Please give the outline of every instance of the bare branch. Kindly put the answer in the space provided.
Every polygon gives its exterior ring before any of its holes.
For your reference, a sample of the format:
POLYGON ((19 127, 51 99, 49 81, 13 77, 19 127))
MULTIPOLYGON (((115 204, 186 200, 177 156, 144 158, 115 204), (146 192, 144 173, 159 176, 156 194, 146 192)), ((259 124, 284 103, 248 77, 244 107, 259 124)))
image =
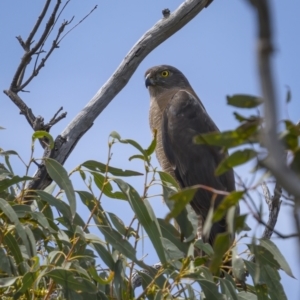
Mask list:
POLYGON ((29 51, 30 50, 30 46, 32 42, 32 40, 37 31, 41 24, 45 16, 51 2, 51 0, 47 0, 42 11, 42 12, 38 18, 36 24, 35 23, 34 27, 30 33, 25 43, 25 47, 24 49, 25 51, 29 51))
POLYGON ((23 114, 26 118, 31 127, 33 128, 33 125, 36 119, 35 115, 32 112, 32 111, 18 95, 19 94, 17 94, 10 90, 4 90, 4 92, 14 103, 20 110, 20 114, 23 114))
POLYGON ((277 101, 274 84, 271 60, 271 56, 273 52, 273 47, 271 23, 269 7, 269 0, 248 0, 256 7, 259 27, 258 30, 258 49, 257 51, 260 80, 264 103, 265 125, 263 129, 263 134, 262 139, 263 143, 269 151, 269 155, 266 160, 262 162, 273 174, 284 189, 295 196, 295 199, 300 199, 300 180, 296 175, 287 165, 285 160, 283 159, 284 155, 283 145, 279 142, 277 134, 277 112, 276 107, 277 101))
MULTIPOLYGON (((54 148, 52 149, 49 157, 56 159, 59 163, 64 164, 64 163, 80 139, 90 128, 95 120, 116 95, 120 92, 127 83, 139 65, 148 54, 163 42, 179 30, 197 15, 205 6, 209 0, 186 0, 167 18, 163 18, 159 21, 141 37, 125 57, 117 69, 85 107, 78 114, 56 139, 54 148)), ((51 179, 49 180, 45 167, 42 164, 35 175, 36 180, 30 183, 28 189, 43 189, 51 183, 51 179)))
MULTIPOLYGON (((61 0, 57 0, 57 2, 50 17, 42 34, 40 38, 36 44, 32 49, 25 49, 25 54, 24 54, 22 59, 13 78, 10 88, 10 90, 14 91, 14 92, 22 90, 22 88, 18 89, 19 85, 23 82, 20 80, 20 76, 22 77, 26 68, 29 63, 31 59, 32 55, 36 53, 42 44, 45 40, 54 23, 56 15, 57 12, 61 3, 61 0)), ((31 40, 33 37, 30 33, 31 40)))
POLYGON ((270 239, 274 231, 274 230, 280 210, 281 202, 280 200, 282 192, 281 186, 276 182, 274 190, 274 195, 271 197, 269 190, 266 184, 264 182, 262 185, 263 192, 265 199, 265 200, 268 205, 269 209, 269 218, 267 224, 263 233, 262 238, 270 239))

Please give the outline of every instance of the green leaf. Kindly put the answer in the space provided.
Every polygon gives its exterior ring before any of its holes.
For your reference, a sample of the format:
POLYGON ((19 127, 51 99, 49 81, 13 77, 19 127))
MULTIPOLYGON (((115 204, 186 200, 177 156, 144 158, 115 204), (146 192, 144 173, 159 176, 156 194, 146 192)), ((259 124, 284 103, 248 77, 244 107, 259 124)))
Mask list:
POLYGON ((53 279, 56 283, 68 289, 74 290, 80 292, 86 292, 91 294, 95 294, 97 291, 97 287, 89 280, 85 278, 76 276, 75 275, 72 271, 67 270, 60 268, 56 268, 45 274, 48 276, 53 279))
POLYGON ((262 277, 266 283, 269 294, 272 300, 287 300, 282 284, 280 282, 280 277, 278 271, 267 265, 263 265, 265 266, 262 266, 262 277))
POLYGON ((220 278, 220 283, 222 294, 226 295, 227 299, 238 300, 238 299, 235 288, 234 287, 230 282, 225 279, 220 278))
POLYGON ((32 148, 34 147, 34 143, 36 139, 38 139, 47 138, 48 140, 50 149, 53 149, 54 145, 54 141, 53 138, 50 133, 49 133, 45 131, 35 131, 32 136, 32 148))
POLYGON ((0 278, 0 288, 3 288, 8 287, 14 284, 19 277, 7 277, 5 278, 0 278))
POLYGON ((205 242, 201 239, 198 239, 195 243, 195 247, 196 247, 201 250, 207 255, 209 256, 213 256, 214 252, 213 249, 210 244, 206 243, 203 243, 205 242))
POLYGON ((3 212, 10 220, 15 226, 16 230, 24 245, 26 249, 27 253, 27 254, 30 258, 34 256, 35 250, 35 244, 33 249, 28 236, 25 229, 23 227, 18 218, 18 217, 10 205, 4 199, 0 198, 0 208, 3 212))
POLYGON ((165 172, 159 171, 158 172, 158 173, 162 182, 163 186, 165 186, 177 192, 179 190, 179 186, 176 180, 169 174, 165 172))
POLYGON ((129 170, 124 170, 105 165, 105 164, 93 160, 89 160, 80 165, 82 166, 93 171, 97 171, 105 174, 107 172, 115 176, 127 177, 128 176, 139 176, 144 174, 135 171, 129 170))
POLYGON ((144 157, 144 160, 148 162, 149 162, 149 158, 147 154, 147 150, 144 150, 136 141, 129 139, 121 139, 120 135, 118 133, 114 132, 113 132, 109 135, 112 137, 116 139, 121 143, 125 144, 129 144, 136 148, 144 157))
POLYGON ((217 235, 213 245, 214 253, 214 254, 211 261, 210 269, 213 274, 216 274, 218 270, 222 263, 224 254, 229 250, 230 244, 231 239, 229 234, 227 233, 222 233, 217 235))
POLYGON ((243 214, 245 215, 240 215, 235 217, 235 228, 237 233, 239 233, 243 231, 249 231, 252 229, 247 225, 246 221, 246 217, 247 219, 248 214, 243 214))
POLYGON ((109 216, 112 223, 119 233, 123 235, 129 237, 131 232, 135 232, 136 231, 132 228, 127 228, 124 224, 122 220, 116 215, 112 213, 108 212, 107 213, 109 216))
POLYGON ((271 240, 265 239, 260 239, 260 245, 266 249, 271 253, 273 254, 274 258, 278 263, 283 270, 284 270, 286 274, 293 278, 295 278, 290 267, 287 262, 285 258, 282 254, 278 248, 271 240))
POLYGON ((19 299, 19 297, 32 287, 37 277, 37 272, 27 272, 22 278, 22 286, 16 292, 14 295, 14 299, 19 299))
POLYGON ((128 241, 122 237, 122 235, 115 230, 111 228, 103 226, 98 227, 102 233, 109 244, 111 245, 117 250, 130 259, 135 262, 137 262, 136 255, 136 251, 133 247, 128 241))
POLYGON ((4 248, 0 247, 0 270, 1 274, 2 272, 7 273, 10 277, 12 274, 9 260, 5 251, 4 252, 4 248))
POLYGON ((40 196, 42 200, 46 202, 50 205, 55 207, 58 211, 60 211, 62 215, 66 218, 66 220, 70 222, 70 221, 72 218, 70 207, 67 204, 61 200, 43 191, 36 191, 36 193, 40 196))
POLYGON ((170 222, 171 219, 177 217, 180 213, 186 206, 188 204, 191 202, 194 196, 198 189, 199 188, 188 187, 190 188, 185 188, 169 197, 169 200, 174 201, 173 209, 169 212, 165 218, 166 222, 170 222))
POLYGON ((13 176, 12 178, 8 179, 4 179, 0 181, 0 192, 4 191, 5 190, 9 187, 20 182, 26 181, 28 180, 32 180, 32 177, 26 176, 21 177, 17 176, 13 176))
POLYGON ((244 193, 244 191, 233 191, 223 199, 216 209, 213 216, 213 222, 217 222, 221 220, 224 216, 230 207, 232 207, 238 204, 239 200, 243 197, 244 193))
POLYGON ((0 150, 0 155, 3 156, 15 155, 19 156, 17 152, 13 150, 9 150, 5 151, 0 150))
POLYGON ((127 200, 126 196, 121 192, 118 191, 114 192, 112 186, 109 181, 107 181, 105 177, 101 174, 95 172, 91 172, 94 178, 94 181, 96 185, 99 189, 101 191, 108 197, 110 198, 117 199, 127 200))
POLYGON ((196 281, 200 284, 200 285, 204 294, 205 294, 206 299, 223 300, 223 298, 221 294, 219 294, 218 289, 218 288, 215 283, 212 282, 205 279, 200 279, 196 281))
POLYGON ((242 258, 237 256, 235 251, 232 256, 232 271, 234 278, 238 279, 236 280, 243 283, 244 281, 245 283, 246 275, 246 270, 245 266, 244 261, 242 258))
POLYGON ((70 208, 72 219, 75 217, 76 209, 76 201, 75 194, 72 183, 69 177, 67 172, 60 163, 53 159, 47 158, 45 160, 45 165, 47 169, 47 171, 50 177, 57 183, 60 188, 64 190, 67 198, 70 205, 70 208))
POLYGON ((145 150, 147 155, 149 156, 152 155, 155 150, 157 142, 157 131, 158 130, 154 129, 153 134, 153 139, 149 147, 145 150))
POLYGON ((274 259, 274 255, 267 249, 260 245, 252 244, 247 244, 248 248, 250 249, 251 253, 253 253, 255 257, 255 261, 256 261, 258 265, 269 265, 277 269, 281 268, 280 267, 279 263, 274 259))
POLYGON ((22 265, 23 259, 23 257, 19 246, 14 236, 9 232, 5 234, 4 239, 4 244, 7 245, 7 251, 13 256, 18 267, 19 273, 23 275, 24 273, 25 275, 26 270, 23 264, 22 265))
POLYGON ((227 96, 227 104, 230 105, 241 108, 254 108, 260 105, 263 101, 261 98, 254 96, 241 94, 237 94, 232 96, 227 96))
MULTIPOLYGON (((187 205, 179 214, 177 217, 175 217, 177 223, 183 236, 185 237, 185 242, 190 242, 196 237, 198 224, 198 220, 197 216, 191 206, 187 205)), ((178 191, 179 187, 178 184, 172 176, 164 172, 158 172, 162 182, 163 194, 163 198, 168 207, 171 212, 174 205, 174 201, 168 200, 174 193, 178 191)))
POLYGON ((100 257, 106 265, 110 270, 113 270, 114 268, 115 263, 112 256, 108 251, 101 243, 95 241, 89 244, 96 250, 100 257))
POLYGON ((159 258, 162 263, 166 262, 164 251, 160 238, 162 236, 159 225, 152 208, 149 203, 147 199, 142 200, 136 190, 130 185, 120 179, 113 179, 117 184, 123 193, 126 195, 131 206, 141 224, 147 233, 156 251, 159 258))
POLYGON ((162 236, 162 237, 167 239, 173 243, 180 251, 186 254, 188 250, 188 244, 181 241, 181 237, 180 234, 174 226, 169 223, 165 222, 165 220, 163 219, 157 218, 161 230, 162 236))
POLYGON ((179 269, 180 267, 181 269, 181 263, 178 262, 178 260, 185 257, 185 253, 184 253, 177 248, 176 245, 167 239, 163 238, 161 238, 162 244, 164 248, 167 261, 175 267, 179 269))
POLYGON ((238 298, 238 300, 257 300, 257 296, 249 292, 241 291, 243 292, 241 292, 237 294, 238 298))
POLYGON ((256 119, 254 120, 250 120, 241 124, 236 130, 227 131, 221 132, 215 132, 203 134, 194 137, 194 142, 197 144, 206 144, 211 145, 228 148, 239 146, 246 143, 247 145, 249 142, 254 143, 258 141, 256 136, 257 134, 257 128, 260 123, 260 119, 256 119))
POLYGON ((241 165, 249 161, 257 155, 256 151, 255 151, 251 149, 242 149, 244 150, 239 150, 233 153, 227 157, 220 163, 215 172, 216 175, 219 176, 224 173, 236 166, 241 165))

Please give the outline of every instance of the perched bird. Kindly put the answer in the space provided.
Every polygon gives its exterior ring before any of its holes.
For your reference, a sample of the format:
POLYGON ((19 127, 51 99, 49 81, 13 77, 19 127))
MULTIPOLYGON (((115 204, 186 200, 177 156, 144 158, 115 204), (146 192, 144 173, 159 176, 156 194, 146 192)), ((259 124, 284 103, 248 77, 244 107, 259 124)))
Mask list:
MULTIPOLYGON (((196 136, 200 134, 219 131, 217 127, 208 114, 200 100, 186 78, 179 70, 174 67, 166 65, 160 65, 148 69, 145 74, 145 82, 150 94, 150 113, 149 117, 151 130, 157 129, 157 141, 156 154, 163 171, 167 172, 174 177, 182 188, 200 184, 219 190, 231 192, 235 190, 235 183, 232 169, 220 176, 215 176, 215 169, 227 154, 221 151, 219 147, 195 144, 192 139, 196 136)), ((205 189, 198 189, 190 204, 198 216, 201 216, 203 221, 205 221, 214 196, 213 193, 205 189)), ((212 245, 215 238, 218 233, 226 232, 227 228, 225 218, 224 218, 212 226, 208 239, 201 237, 212 245)), ((215 208, 219 205, 224 196, 220 195, 216 195, 214 202, 215 208)))

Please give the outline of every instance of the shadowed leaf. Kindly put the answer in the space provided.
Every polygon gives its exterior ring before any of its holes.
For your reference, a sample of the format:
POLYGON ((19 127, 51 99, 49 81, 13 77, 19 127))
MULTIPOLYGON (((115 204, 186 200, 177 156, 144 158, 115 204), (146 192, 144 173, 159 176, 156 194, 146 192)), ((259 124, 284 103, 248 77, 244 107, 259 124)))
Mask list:
POLYGON ((239 150, 231 154, 222 161, 217 168, 215 172, 217 176, 221 175, 222 174, 236 166, 243 164, 249 161, 257 155, 256 151, 255 151, 251 149, 242 149, 244 150, 239 150))
POLYGON ((170 222, 171 219, 177 217, 182 210, 186 207, 186 205, 190 203, 198 189, 190 187, 190 188, 183 189, 169 197, 169 200, 174 202, 173 209, 169 212, 165 218, 165 222, 170 222))
POLYGON ((234 191, 225 197, 216 209, 213 216, 213 222, 217 222, 221 220, 224 216, 230 207, 237 205, 239 201, 242 197, 244 195, 244 191, 234 191))
POLYGON ((51 178, 57 183, 60 188, 64 190, 67 198, 70 205, 70 208, 72 219, 74 218, 76 211, 76 201, 75 194, 71 180, 70 180, 67 172, 60 163, 53 159, 49 158, 45 159, 45 165, 47 169, 47 171, 51 178))
POLYGON ((115 176, 119 176, 123 177, 130 176, 139 176, 144 174, 135 171, 129 170, 124 170, 117 168, 112 167, 102 163, 93 160, 89 160, 80 165, 85 167, 91 170, 100 172, 105 174, 107 172, 115 176))

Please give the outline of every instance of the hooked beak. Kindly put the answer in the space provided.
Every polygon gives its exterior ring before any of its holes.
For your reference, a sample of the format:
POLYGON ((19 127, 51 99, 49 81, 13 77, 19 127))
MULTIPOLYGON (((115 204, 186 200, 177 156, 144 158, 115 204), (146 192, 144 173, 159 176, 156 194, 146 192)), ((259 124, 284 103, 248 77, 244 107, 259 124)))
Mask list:
POLYGON ((153 78, 151 78, 149 74, 148 74, 145 79, 145 85, 147 89, 149 86, 154 86, 155 84, 155 82, 153 78))

